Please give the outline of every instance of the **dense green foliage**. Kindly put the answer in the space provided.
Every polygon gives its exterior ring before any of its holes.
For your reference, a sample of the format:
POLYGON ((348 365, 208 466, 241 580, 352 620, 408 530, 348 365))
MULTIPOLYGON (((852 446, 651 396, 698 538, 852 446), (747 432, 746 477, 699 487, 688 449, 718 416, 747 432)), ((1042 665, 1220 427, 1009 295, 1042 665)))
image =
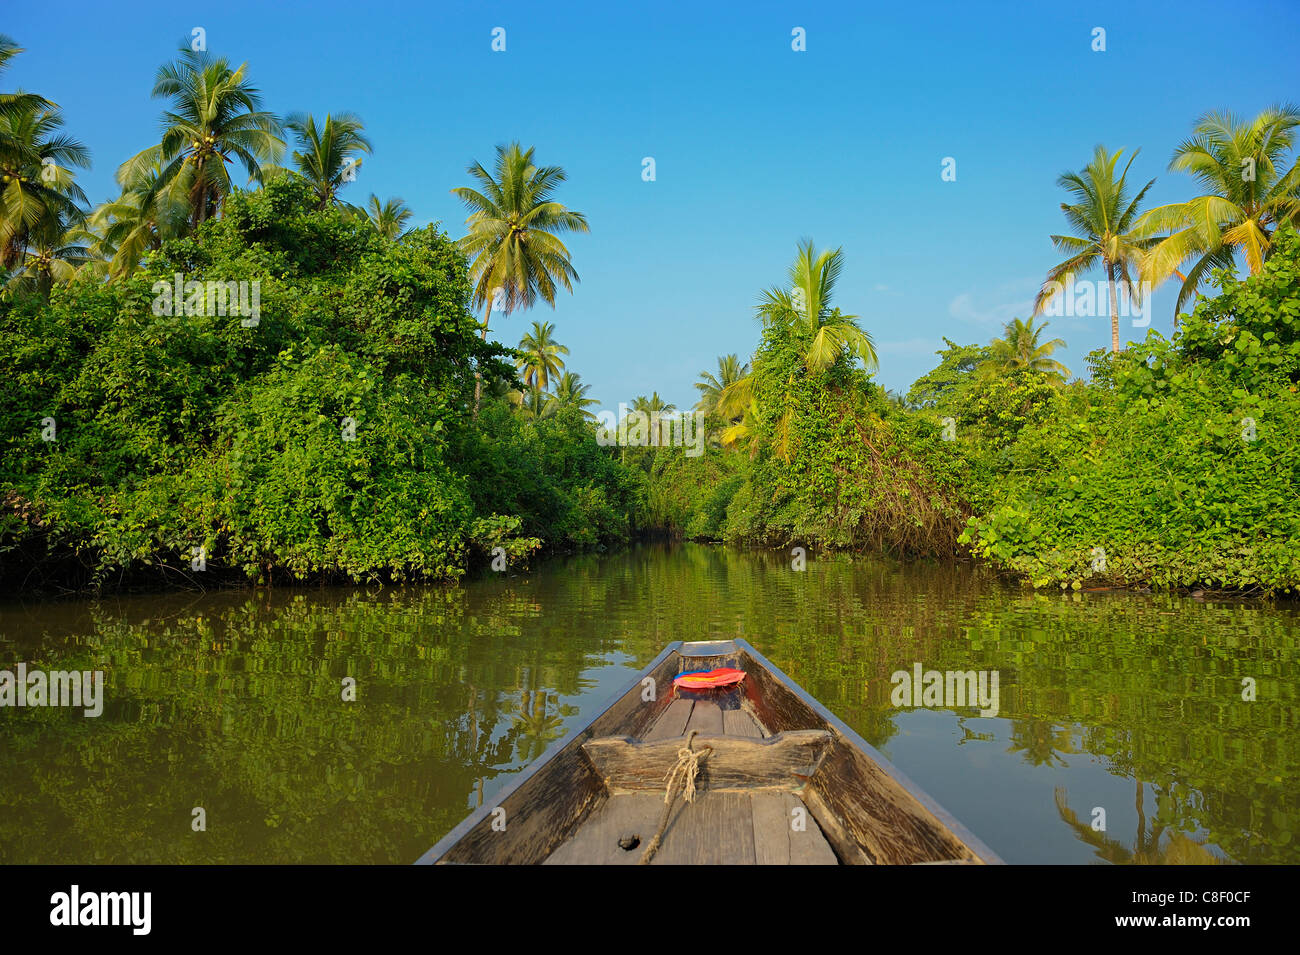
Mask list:
POLYGON ((697 457, 689 457, 677 452, 656 453, 649 457, 650 469, 640 521, 647 526, 661 528, 690 539, 715 541, 724 539, 727 510, 737 492, 746 482, 750 469, 749 457, 740 454, 720 453, 715 449, 697 457))
POLYGON ((769 323, 754 362, 751 390, 758 413, 752 416, 750 442, 754 456, 714 449, 692 461, 675 452, 657 452, 673 459, 652 468, 647 516, 689 536, 777 546, 804 545, 933 553, 953 552, 965 516, 957 486, 964 463, 944 445, 937 427, 890 404, 879 387, 844 353, 825 371, 809 371, 805 362, 816 331, 796 324, 769 323))
POLYGON ((528 418, 511 409, 504 400, 485 401, 479 416, 480 427, 465 430, 459 458, 477 512, 521 515, 521 533, 562 546, 593 546, 605 541, 629 539, 633 526, 631 519, 641 484, 636 473, 620 464, 618 457, 596 443, 593 429, 578 408, 561 408, 545 418, 528 418))
POLYGON ((1169 340, 1155 332, 1117 356, 1093 352, 1089 380, 1062 385, 1047 362, 1002 366, 997 350, 946 342, 939 366, 912 386, 905 409, 889 403, 867 376, 843 358, 824 374, 811 374, 799 362, 808 347, 797 328, 768 327, 746 393, 755 400, 747 419, 750 455, 714 449, 698 460, 671 458, 651 466, 645 520, 694 538, 783 545, 797 543, 912 553, 943 552, 958 544, 1039 586, 1155 585, 1277 592, 1300 586, 1300 393, 1300 236, 1284 228, 1262 272, 1238 281, 1222 273, 1218 297, 1203 300, 1169 340))
POLYGON ((972 379, 971 372, 990 357, 990 350, 987 346, 971 345, 961 346, 944 336, 946 348, 937 352, 941 359, 940 365, 915 381, 906 396, 906 405, 919 409, 933 409, 951 406, 959 401, 958 389, 966 387, 972 379))
POLYGON ((629 488, 579 417, 565 416, 539 430, 486 407, 480 427, 469 426, 476 371, 514 381, 508 350, 482 340, 468 305, 472 291, 464 258, 444 234, 429 226, 394 243, 343 210, 323 208, 304 179, 285 175, 255 193, 231 195, 220 218, 206 221, 193 236, 168 242, 137 275, 106 285, 88 276, 54 292, 49 302, 25 296, 0 305, 0 399, 7 411, 0 426, 0 568, 5 574, 104 579, 141 571, 188 568, 198 547, 211 570, 225 569, 254 578, 272 575, 449 579, 461 574, 473 552, 502 546, 509 557, 520 557, 541 545, 590 544, 628 534, 629 488), (204 298, 199 314, 157 314, 160 290, 172 286, 177 272, 186 280, 259 283, 259 313, 251 318, 204 298))
POLYGON ((988 512, 972 522, 969 535, 976 551, 1026 575, 1037 583, 1075 583, 1091 578, 1118 582, 1276 590, 1300 583, 1300 427, 1300 237, 1289 229, 1277 235, 1274 252, 1261 274, 1238 281, 1222 275, 1219 296, 1202 301, 1169 341, 1155 332, 1116 359, 1097 358, 1093 384, 1023 428, 1003 463, 988 512))

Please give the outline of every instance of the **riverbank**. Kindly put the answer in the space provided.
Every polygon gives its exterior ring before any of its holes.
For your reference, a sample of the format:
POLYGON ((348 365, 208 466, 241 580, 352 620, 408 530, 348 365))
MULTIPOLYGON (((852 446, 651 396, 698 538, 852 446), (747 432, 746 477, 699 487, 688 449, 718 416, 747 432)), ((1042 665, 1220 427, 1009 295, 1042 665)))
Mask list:
POLYGON ((806 363, 816 335, 798 324, 769 323, 745 386, 753 406, 778 410, 732 420, 720 402, 703 420, 712 445, 697 457, 678 447, 607 447, 581 403, 533 408, 478 385, 475 372, 514 381, 510 350, 483 341, 473 315, 465 261, 444 234, 431 227, 393 242, 334 209, 316 209, 304 182, 284 178, 230 200, 224 217, 204 223, 195 242, 168 244, 134 277, 106 285, 88 277, 41 297, 0 301, 0 403, 12 410, 0 426, 0 587, 49 594, 209 581, 221 585, 459 580, 471 566, 521 567, 531 555, 616 546, 650 530, 750 546, 940 557, 973 556, 1038 588, 1146 587, 1294 596, 1300 583, 1300 238, 1283 228, 1260 275, 1222 280, 1218 296, 1202 300, 1169 340, 1154 331, 1122 353, 1093 352, 1089 378, 1065 384, 1032 367, 991 373, 952 344, 906 398, 887 395, 847 353, 813 374, 806 363), (148 306, 154 279, 185 269, 197 275, 258 274, 262 292, 259 324, 247 328, 236 315, 166 315, 148 306))
POLYGON ((919 381, 905 400, 893 400, 858 369, 833 369, 816 389, 803 382, 791 357, 805 347, 769 330, 756 359, 758 384, 784 413, 757 423, 749 452, 691 458, 669 454, 643 459, 649 481, 645 519, 691 538, 773 546, 948 555, 966 552, 1037 588, 1130 587, 1296 595, 1300 582, 1300 239, 1285 228, 1261 273, 1240 281, 1224 278, 1217 296, 1202 300, 1169 340, 1154 331, 1119 354, 1092 353, 1089 379, 1061 385, 1030 369, 997 376, 982 376, 965 348, 950 344, 938 369, 919 381))
POLYGON ((305 181, 286 177, 230 199, 221 218, 204 222, 193 239, 167 244, 140 273, 106 284, 91 274, 41 295, 0 300, 0 406, 0 587, 54 592, 197 579, 258 583, 326 581, 384 582, 456 580, 475 561, 517 562, 547 546, 556 551, 630 539, 636 477, 596 443, 580 407, 567 407, 529 421, 493 388, 476 400, 477 375, 514 382, 517 352, 483 340, 472 312, 466 261, 446 234, 432 227, 390 239, 339 208, 320 209, 305 181), (223 309, 194 308, 181 315, 156 307, 155 284, 170 288, 176 273, 189 275, 196 287, 228 275, 252 276, 260 288, 260 315, 254 325, 223 309))

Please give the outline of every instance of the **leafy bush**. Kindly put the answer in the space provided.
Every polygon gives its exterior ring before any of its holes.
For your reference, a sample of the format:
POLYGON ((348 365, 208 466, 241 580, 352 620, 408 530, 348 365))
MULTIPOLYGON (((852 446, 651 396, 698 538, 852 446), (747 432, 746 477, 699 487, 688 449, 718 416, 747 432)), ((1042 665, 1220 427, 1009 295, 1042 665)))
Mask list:
POLYGON ((716 448, 708 448, 699 456, 689 457, 679 448, 659 448, 644 452, 651 455, 651 467, 639 520, 642 525, 667 530, 688 539, 718 541, 724 537, 724 525, 729 505, 748 477, 749 459, 745 454, 724 452, 716 448))
POLYGON ((578 548, 628 539, 633 531, 632 517, 642 484, 634 469, 622 467, 612 451, 598 445, 594 428, 575 408, 561 409, 551 416, 531 421, 513 412, 506 400, 485 398, 479 414, 477 427, 463 432, 456 452, 477 512, 521 515, 521 531, 558 547, 578 548))
POLYGON ((966 535, 976 552, 1024 575, 1038 585, 1081 586, 1084 581, 1276 591, 1294 589, 1300 581, 1300 511, 1295 502, 1300 483, 1300 394, 1300 241, 1293 230, 1283 230, 1262 273, 1239 281, 1220 274, 1220 295, 1201 301, 1170 341, 1155 332, 1117 359, 1094 357, 1094 382, 1077 417, 1028 424, 1018 436, 1021 460, 1038 455, 1037 467, 1009 471, 994 491, 995 504, 970 523, 966 535))
POLYGON ((809 331, 773 324, 767 328, 755 362, 755 397, 763 413, 756 419, 756 455, 743 487, 737 488, 728 509, 724 532, 728 540, 781 545, 800 542, 830 547, 886 549, 903 553, 952 553, 965 516, 958 485, 966 464, 942 441, 939 427, 890 404, 881 389, 844 357, 822 373, 808 373, 803 360, 810 341, 809 331))
POLYGON ((200 547, 211 571, 238 579, 341 577, 351 579, 453 579, 498 547, 520 560, 546 543, 585 543, 627 535, 630 491, 615 462, 581 423, 564 416, 515 441, 522 425, 485 414, 497 433, 481 434, 471 414, 475 370, 514 380, 507 349, 483 341, 468 306, 470 287, 464 259, 444 234, 430 226, 394 243, 341 211, 315 211, 310 190, 297 177, 282 177, 255 192, 232 196, 222 218, 208 221, 194 236, 168 244, 133 278, 107 285, 86 279, 55 291, 48 304, 32 298, 0 304, 0 399, 8 410, 0 424, 0 576, 18 583, 97 583, 189 573, 191 557, 200 547), (260 316, 246 325, 242 314, 157 314, 155 283, 172 286, 176 272, 185 280, 259 282, 260 316), (511 493, 490 477, 529 471, 534 484, 511 493), (53 419, 55 441, 43 440, 43 419, 53 419))
POLYGON ((842 361, 821 375, 809 375, 801 362, 808 343, 791 329, 768 328, 756 357, 754 390, 760 411, 751 419, 754 456, 711 451, 696 462, 667 457, 651 468, 642 520, 688 536, 781 546, 797 541, 837 548, 943 553, 959 545, 1039 586, 1138 585, 1217 588, 1264 592, 1294 591, 1300 584, 1300 392, 1300 237, 1284 227, 1261 274, 1238 281, 1221 273, 1218 296, 1202 300, 1170 340, 1154 332, 1119 356, 1099 351, 1089 356, 1090 381, 1061 386, 1035 371, 994 372, 978 366, 987 349, 946 342, 939 367, 919 380, 909 394, 910 410, 889 403, 865 375, 842 361), (944 416, 956 427, 944 440, 944 416))

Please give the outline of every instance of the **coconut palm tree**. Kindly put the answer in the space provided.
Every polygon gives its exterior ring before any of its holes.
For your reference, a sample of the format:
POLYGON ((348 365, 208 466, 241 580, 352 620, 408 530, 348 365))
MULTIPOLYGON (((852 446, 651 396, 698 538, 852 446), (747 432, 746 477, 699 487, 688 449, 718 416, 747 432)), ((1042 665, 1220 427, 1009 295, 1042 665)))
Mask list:
POLYGON ((676 406, 663 400, 656 391, 648 398, 644 395, 634 398, 630 411, 643 413, 647 418, 649 425, 648 437, 652 446, 663 446, 664 442, 665 429, 671 429, 671 420, 677 411, 676 406))
POLYGON ((1252 274, 1259 274, 1271 247, 1271 235, 1284 222, 1300 223, 1300 165, 1294 162, 1286 169, 1287 152, 1293 147, 1296 127, 1300 124, 1300 107, 1275 105, 1247 122, 1227 112, 1206 114, 1195 124, 1193 137, 1177 146, 1169 169, 1192 174, 1206 192, 1190 201, 1158 207, 1147 212, 1138 225, 1154 232, 1168 233, 1150 251, 1143 262, 1143 278, 1155 285, 1175 274, 1183 280, 1174 310, 1179 312, 1214 268, 1233 268, 1235 254, 1241 254, 1252 274), (1177 271, 1190 260, 1186 274, 1177 271))
POLYGON ((752 453, 756 453, 758 447, 752 442, 761 417, 754 389, 757 365, 747 373, 721 389, 715 409, 716 413, 729 423, 719 434, 719 439, 724 447, 748 447, 752 453))
POLYGON ((32 242, 47 248, 58 247, 63 232, 78 225, 84 216, 85 194, 75 182, 75 168, 89 168, 90 158, 87 148, 62 132, 63 118, 58 108, 39 98, 20 94, 9 100, 0 116, 0 267, 8 268, 24 258, 27 246, 32 242))
MULTIPOLYGON (((12 110, 39 108, 50 108, 54 105, 38 95, 21 91, 10 93, 0 93, 0 117, 9 116, 12 110)), ((4 34, 0 34, 0 74, 7 70, 11 60, 24 51, 12 38, 4 34)), ((0 134, 0 149, 4 148, 3 134, 0 134)))
POLYGON ((517 404, 515 397, 517 392, 515 386, 518 382, 514 375, 510 373, 508 377, 504 375, 497 375, 487 378, 484 383, 484 393, 491 397, 508 399, 517 404))
POLYGON ((642 412, 653 417, 663 417, 676 413, 676 406, 663 400, 656 391, 648 398, 643 395, 636 397, 633 402, 631 410, 642 412))
POLYGON ((694 387, 702 394, 694 409, 710 416, 718 412, 720 400, 724 392, 738 381, 748 375, 750 370, 749 362, 741 362, 735 353, 717 358, 717 376, 707 371, 701 371, 694 387))
POLYGON ((1022 370, 1028 370, 1040 373, 1060 383, 1064 383, 1070 373, 1066 367, 1050 357, 1057 348, 1065 346, 1065 341, 1059 337, 1047 342, 1040 342, 1039 337, 1047 327, 1047 321, 1035 328, 1032 317, 1028 322, 1015 318, 1005 326, 1003 337, 992 339, 989 357, 981 366, 987 373, 1009 373, 1022 370))
MULTIPOLYGON (((480 188, 460 187, 451 190, 471 211, 466 221, 468 232, 458 244, 470 260, 470 273, 474 286, 472 305, 485 308, 481 334, 486 339, 491 312, 498 305, 507 316, 517 308, 531 308, 539 298, 553 307, 558 285, 570 291, 578 278, 567 250, 556 236, 566 232, 588 232, 585 215, 568 209, 551 197, 568 176, 560 166, 537 167, 533 160, 534 148, 523 150, 518 142, 496 147, 496 162, 491 173, 476 161, 466 169, 480 188)), ((481 379, 476 382, 475 408, 481 392, 481 379)))
POLYGON ((878 368, 878 359, 871 336, 857 325, 855 316, 842 314, 830 305, 836 284, 843 268, 842 248, 817 252, 811 239, 799 242, 796 258, 789 269, 790 288, 771 288, 763 292, 756 310, 765 323, 778 322, 799 326, 813 336, 804 358, 805 365, 810 372, 817 373, 829 367, 842 355, 847 354, 861 359, 869 372, 878 368))
MULTIPOLYGON (((780 324, 809 335, 809 344, 803 356, 803 366, 812 374, 822 373, 843 356, 860 359, 869 373, 879 367, 872 337, 858 326, 856 316, 846 315, 830 304, 843 266, 842 248, 817 251, 811 239, 798 242, 796 258, 788 270, 789 288, 769 288, 762 293, 756 311, 765 324, 780 324)), ((723 389, 718 396, 718 411, 732 422, 719 436, 728 447, 747 443, 754 454, 758 447, 752 443, 764 414, 757 401, 754 391, 755 368, 723 389)), ((786 410, 773 424, 778 454, 788 458, 790 410, 786 410)))
POLYGON ((523 390, 513 389, 508 392, 508 398, 526 420, 541 420, 552 416, 557 409, 553 397, 545 392, 535 384, 525 386, 523 390))
POLYGON ((379 233, 390 240, 398 240, 404 233, 404 227, 413 214, 400 197, 393 197, 381 202, 376 195, 371 193, 364 212, 370 222, 379 233))
POLYGON ((284 127, 295 135, 301 148, 293 152, 292 158, 298 172, 310 183, 318 201, 318 208, 324 209, 336 203, 338 190, 355 178, 355 171, 363 162, 358 156, 372 153, 371 143, 364 134, 364 123, 352 113, 327 114, 324 123, 318 127, 313 114, 294 113, 287 117, 284 127))
MULTIPOLYGON (((8 119, 19 115, 53 109, 55 105, 39 95, 21 91, 11 92, 0 92, 0 119, 8 119)), ((27 163, 26 151, 23 143, 14 139, 7 124, 0 124, 0 166, 13 170, 27 163)), ((11 61, 24 50, 9 36, 0 33, 0 74, 7 70, 11 61)))
POLYGON ((536 386, 544 391, 548 388, 552 377, 563 371, 565 364, 560 355, 569 355, 569 349, 552 338, 556 326, 552 323, 541 323, 534 321, 530 332, 522 337, 518 347, 523 354, 516 361, 517 368, 523 372, 523 382, 529 386, 536 386))
POLYGON ((565 370, 556 383, 553 395, 550 399, 556 409, 567 408, 577 408, 585 418, 592 419, 596 416, 586 409, 599 403, 596 399, 586 397, 590 389, 588 385, 581 384, 580 376, 565 370))
POLYGON ((757 453, 758 447, 755 441, 755 435, 761 423, 761 414, 757 401, 751 398, 741 410, 738 418, 732 418, 732 424, 722 430, 719 437, 722 444, 727 447, 740 448, 747 448, 752 456, 757 453))
MULTIPOLYGON (((274 167, 284 151, 283 129, 273 115, 262 110, 260 92, 248 83, 246 63, 233 70, 227 60, 183 47, 177 61, 163 65, 157 72, 152 96, 171 101, 163 114, 163 133, 160 145, 162 168, 154 191, 169 193, 172 198, 184 197, 190 210, 190 225, 196 227, 219 212, 223 200, 233 189, 227 164, 238 160, 253 182, 263 182, 263 166, 274 167)), ((150 147, 128 161, 124 177, 133 179, 137 166, 147 168, 157 159, 150 147)))
POLYGON ((755 377, 758 370, 758 365, 756 361, 749 369, 748 373, 727 384, 720 393, 715 411, 728 420, 734 421, 745 413, 755 398, 754 391, 755 377))
POLYGON ((1133 197, 1128 193, 1127 174, 1139 151, 1133 153, 1117 179, 1115 173, 1123 148, 1112 154, 1099 144, 1092 160, 1080 173, 1068 172, 1059 177, 1057 184, 1069 192, 1075 202, 1061 204, 1061 208, 1075 235, 1051 235, 1052 243, 1069 257, 1049 270, 1045 281, 1035 300, 1033 314, 1039 315, 1055 296, 1062 293, 1067 280, 1100 267, 1106 274, 1109 292, 1113 352, 1119 352, 1119 309, 1117 282, 1123 285, 1131 301, 1141 302, 1141 289, 1136 280, 1143 255, 1155 242, 1148 229, 1138 224, 1138 208, 1155 180, 1149 180, 1133 197))
POLYGON ((67 284, 91 258, 88 247, 79 240, 84 234, 79 227, 83 217, 78 210, 75 221, 70 223, 57 216, 45 216, 26 233, 20 255, 7 269, 6 292, 33 291, 47 300, 55 284, 67 284))
POLYGON ((125 277, 133 273, 147 253, 160 249, 164 241, 184 234, 188 224, 189 208, 184 199, 158 189, 162 168, 160 147, 154 147, 154 158, 150 165, 127 163, 118 170, 118 184, 123 190, 118 199, 102 204, 93 211, 88 220, 88 229, 93 238, 91 252, 103 266, 102 272, 111 278, 125 277))

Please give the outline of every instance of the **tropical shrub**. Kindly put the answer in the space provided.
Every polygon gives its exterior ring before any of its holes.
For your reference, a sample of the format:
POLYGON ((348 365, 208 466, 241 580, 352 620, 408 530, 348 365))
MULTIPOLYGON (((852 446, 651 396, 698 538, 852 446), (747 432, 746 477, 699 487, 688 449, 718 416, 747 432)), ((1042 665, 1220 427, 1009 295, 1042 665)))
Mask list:
POLYGON ((476 428, 463 430, 456 455, 477 512, 520 515, 522 534, 544 540, 553 547, 576 548, 629 539, 643 479, 630 467, 623 467, 611 450, 597 445, 595 429, 577 407, 560 408, 545 418, 527 418, 514 411, 506 400, 484 396, 476 428))
POLYGON ((471 417, 476 375, 513 381, 512 352, 483 340, 468 306, 472 290, 464 257, 437 227, 413 231, 396 243, 342 208, 324 208, 303 178, 286 173, 254 193, 234 193, 192 236, 167 242, 135 275, 108 284, 86 277, 41 297, 22 297, 0 304, 0 399, 8 410, 0 424, 0 578, 87 584, 192 575, 191 561, 201 558, 213 579, 453 579, 498 547, 519 560, 546 544, 566 546, 626 537, 635 489, 576 410, 534 427, 498 418, 477 429, 471 417), (184 281, 258 283, 258 315, 205 307, 197 315, 158 306, 162 288, 173 288, 178 272, 184 281), (508 490, 509 475, 525 472, 533 481, 508 490))
POLYGON ((1300 512, 1295 503, 1300 481, 1300 393, 1300 238, 1290 228, 1277 234, 1273 253, 1260 273, 1239 281, 1219 272, 1220 295, 1201 301, 1170 340, 1153 331, 1126 354, 1099 363, 1080 418, 1028 424, 1017 441, 1030 447, 1057 446, 1035 469, 1008 473, 988 511, 972 520, 965 534, 976 552, 1028 577, 1037 585, 1081 586, 1085 581, 1275 591, 1295 588, 1300 578, 1300 512))
POLYGON ((832 547, 888 549, 902 553, 951 553, 965 517, 958 487, 964 463, 942 440, 938 426, 891 406, 878 386, 844 353, 826 371, 809 371, 804 360, 811 344, 812 331, 798 326, 773 324, 768 326, 754 363, 754 397, 762 413, 755 418, 755 458, 746 485, 738 489, 729 507, 725 531, 727 539, 785 545, 794 541, 832 547))
POLYGON ((750 460, 747 455, 709 447, 699 456, 687 456, 679 447, 650 450, 652 464, 638 521, 644 526, 661 529, 692 540, 721 541, 724 537, 724 527, 728 509, 733 499, 748 478, 750 460))

